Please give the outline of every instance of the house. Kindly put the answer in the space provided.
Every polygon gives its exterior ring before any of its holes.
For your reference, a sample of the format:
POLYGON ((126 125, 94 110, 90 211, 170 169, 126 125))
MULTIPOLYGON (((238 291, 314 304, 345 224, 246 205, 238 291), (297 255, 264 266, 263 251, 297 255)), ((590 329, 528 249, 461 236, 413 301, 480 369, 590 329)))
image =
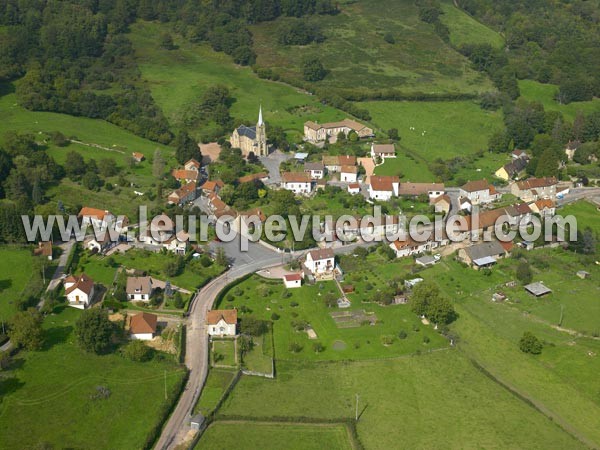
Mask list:
POLYGON ((569 161, 573 160, 573 158, 578 148, 581 144, 581 142, 576 140, 572 141, 570 140, 567 144, 565 148, 565 153, 569 161))
POLYGON ((63 284, 65 289, 65 295, 70 306, 80 309, 84 309, 91 304, 94 294, 94 281, 84 273, 77 276, 70 275, 63 280, 63 284))
POLYGON ((347 187, 347 189, 348 193, 352 195, 359 194, 360 192, 360 184, 358 183, 349 183, 347 187))
POLYGON ((147 229, 145 235, 143 233, 139 235, 138 241, 151 245, 161 245, 175 234, 175 224, 172 219, 165 214, 163 214, 154 218, 151 223, 147 225, 147 229))
POLYGON ((345 182, 351 183, 355 183, 357 181, 358 173, 358 169, 356 166, 344 165, 342 167, 341 165, 340 176, 340 181, 345 182))
POLYGON ((393 196, 398 196, 399 188, 399 178, 395 176, 376 176, 374 175, 369 177, 369 197, 372 199, 385 201, 390 200, 393 196))
POLYGON ((470 266, 476 269, 486 268, 495 264, 497 260, 506 256, 507 252, 498 240, 487 242, 477 243, 468 247, 463 248, 458 251, 458 258, 470 266))
POLYGON ((132 152, 132 159, 137 163, 138 163, 142 162, 145 158, 144 154, 142 153, 136 152, 132 152))
POLYGON ((197 183, 200 177, 199 171, 195 170, 177 169, 173 169, 171 173, 174 178, 182 184, 193 183, 197 183))
POLYGON ((324 190, 327 185, 327 181, 324 179, 318 179, 320 180, 316 180, 315 185, 316 190, 324 190))
POLYGON ((221 180, 216 180, 212 181, 206 181, 201 187, 203 193, 207 194, 207 195, 212 193, 218 195, 220 190, 224 187, 224 182, 221 180))
POLYGON ((265 172, 258 172, 260 173, 250 174, 246 175, 238 178, 238 183, 241 184, 249 182, 260 181, 265 182, 268 178, 268 174, 265 172))
POLYGON ((293 192, 298 195, 309 195, 312 191, 312 186, 311 177, 309 173, 303 172, 299 173, 295 172, 282 172, 282 178, 281 187, 284 189, 289 190, 293 192))
POLYGON ((325 169, 324 165, 322 163, 314 162, 308 162, 304 164, 304 172, 309 173, 312 180, 322 179, 324 177, 325 169))
POLYGON ((515 159, 509 163, 503 166, 495 172, 495 176, 505 181, 508 181, 516 177, 524 170, 530 160, 526 157, 520 157, 515 159))
POLYGON ((356 132, 359 138, 363 138, 372 137, 374 134, 372 129, 354 120, 347 118, 341 121, 321 124, 311 121, 304 122, 304 140, 310 142, 322 142, 328 140, 335 142, 339 133, 343 133, 347 137, 349 133, 353 131, 356 132))
POLYGON ((472 212, 472 204, 470 200, 468 198, 464 197, 459 197, 458 199, 459 209, 462 211, 472 212))
POLYGON ((520 203, 508 206, 505 209, 506 214, 509 218, 509 222, 512 227, 517 227, 521 223, 527 223, 531 218, 532 211, 528 204, 522 202, 520 203))
POLYGON ((286 288, 294 288, 301 287, 302 279, 303 278, 301 273, 294 273, 292 274, 287 274, 283 276, 283 278, 284 284, 286 288))
POLYGON ((329 172, 340 172, 343 166, 355 166, 357 162, 356 156, 344 155, 324 155, 322 159, 323 164, 329 172))
POLYGON ((401 183, 398 192, 398 196, 408 196, 417 197, 421 195, 427 195, 430 201, 444 194, 445 192, 445 185, 441 183, 412 183, 409 182, 405 183, 401 183))
POLYGON ((545 177, 543 178, 529 178, 526 180, 516 182, 511 185, 511 193, 524 201, 529 202, 536 201, 539 199, 550 199, 555 200, 556 196, 556 187, 558 183, 557 179, 554 177, 545 177))
POLYGON ((541 297, 550 293, 552 293, 552 290, 543 284, 543 282, 535 282, 524 286, 525 290, 536 297, 541 297))
POLYGON ((554 201, 550 199, 542 199, 531 203, 528 205, 532 212, 538 214, 542 217, 554 217, 556 210, 556 205, 554 201))
POLYGON ((252 153, 257 156, 268 156, 268 151, 266 129, 262 114, 262 107, 259 107, 259 111, 258 120, 256 126, 249 127, 244 125, 240 126, 234 130, 230 138, 230 141, 232 148, 238 148, 241 150, 244 157, 248 157, 252 153))
POLYGON ((519 149, 516 149, 511 152, 511 157, 513 160, 520 159, 529 159, 529 157, 524 151, 519 149))
POLYGON ((452 203, 450 197, 446 194, 444 194, 434 199, 433 200, 434 209, 436 213, 440 213, 442 212, 446 214, 448 214, 451 208, 452 203))
POLYGON ((325 235, 335 235, 339 237, 343 234, 348 238, 353 239, 359 235, 364 237, 368 236, 374 238, 381 237, 381 238, 398 233, 400 226, 400 217, 391 215, 382 216, 369 218, 360 216, 354 216, 352 220, 345 223, 340 227, 334 228, 339 224, 328 221, 325 222, 325 235))
POLYGON ((371 157, 375 163, 381 162, 382 163, 388 158, 396 158, 395 144, 379 144, 371 143, 371 157))
POLYGON ((304 265, 313 275, 319 275, 333 273, 335 266, 335 256, 332 249, 328 248, 323 248, 325 249, 312 250, 308 252, 304 265))
POLYGON ((117 245, 118 245, 118 241, 113 241, 110 237, 109 233, 105 233, 102 237, 94 237, 87 242, 87 246, 88 250, 92 251, 96 251, 97 253, 104 254, 117 245))
POLYGON ((127 277, 126 291, 127 299, 131 301, 138 301, 149 302, 153 291, 153 281, 151 277, 147 276, 143 277, 127 277))
POLYGON ((53 253, 52 242, 50 241, 39 241, 38 243, 38 247, 34 249, 33 253, 34 253, 35 256, 40 256, 44 257, 50 261, 53 259, 53 253))
POLYGON ((143 312, 134 315, 131 317, 129 327, 130 338, 133 340, 152 340, 156 334, 158 317, 152 313, 143 312))
POLYGON ((436 257, 429 255, 425 255, 415 259, 415 263, 424 267, 426 267, 434 265, 438 262, 440 258, 439 255, 435 255, 438 257, 436 257))
POLYGON ((502 196, 496 191, 495 187, 489 184, 486 179, 481 179, 483 180, 469 181, 461 187, 459 192, 460 196, 467 198, 472 205, 486 204, 497 200, 502 196))
POLYGON ((294 155, 294 159, 298 162, 304 162, 308 156, 309 154, 306 152, 296 152, 294 155))
POLYGON ((201 163, 196 160, 196 159, 193 158, 189 160, 184 164, 184 169, 190 171, 194 171, 198 172, 199 171, 201 167, 201 163))
POLYGON ((179 255, 185 255, 188 247, 189 239, 189 234, 182 230, 179 231, 179 232, 167 239, 162 243, 163 248, 172 253, 179 255))
POLYGON ((391 249, 395 252, 397 258, 399 258, 424 253, 432 250, 433 246, 433 241, 429 240, 421 242, 417 242, 409 237, 404 238, 406 239, 399 239, 393 242, 389 245, 391 249))
POLYGON ((168 199, 168 204, 184 205, 190 202, 195 200, 197 197, 197 193, 196 184, 192 182, 187 184, 169 194, 168 199))
POLYGON ((208 334, 211 336, 236 336, 237 332, 236 330, 237 322, 237 309, 229 309, 227 310, 212 310, 207 312, 207 322, 208 334))
POLYGON ((110 211, 87 207, 83 207, 77 216, 81 219, 81 225, 92 225, 97 230, 102 231, 107 229, 111 223, 114 227, 115 231, 122 232, 126 230, 128 223, 128 219, 124 216, 117 218, 110 211))

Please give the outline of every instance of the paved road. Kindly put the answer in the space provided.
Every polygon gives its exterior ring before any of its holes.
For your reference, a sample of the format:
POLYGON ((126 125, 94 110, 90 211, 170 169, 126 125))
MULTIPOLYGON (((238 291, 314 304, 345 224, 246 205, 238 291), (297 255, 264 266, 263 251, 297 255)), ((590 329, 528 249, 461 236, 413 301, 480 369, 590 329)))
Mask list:
POLYGON ((259 158, 264 167, 268 170, 269 174, 269 179, 266 184, 274 184, 278 185, 281 183, 280 170, 280 164, 288 159, 292 158, 292 155, 283 153, 279 150, 275 150, 274 152, 265 157, 265 156, 259 158))

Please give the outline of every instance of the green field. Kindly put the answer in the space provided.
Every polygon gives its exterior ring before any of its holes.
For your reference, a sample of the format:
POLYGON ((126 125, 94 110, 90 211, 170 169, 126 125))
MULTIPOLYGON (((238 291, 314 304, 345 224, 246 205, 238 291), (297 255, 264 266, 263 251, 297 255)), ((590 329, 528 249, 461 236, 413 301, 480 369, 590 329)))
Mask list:
POLYGON ((232 382, 235 376, 235 372, 223 369, 212 368, 209 372, 205 383, 202 389, 201 395, 195 407, 194 412, 196 413, 201 412, 205 417, 213 411, 222 397, 225 391, 232 382))
POLYGON ((235 341, 231 339, 213 339, 211 342, 211 360, 213 365, 234 367, 238 366, 237 361, 236 348, 235 341))
POLYGON ((242 450, 265 450, 270 449, 303 450, 342 450, 351 448, 347 430, 343 425, 327 424, 320 425, 312 424, 263 423, 230 421, 223 422, 219 421, 213 424, 207 429, 200 442, 195 448, 199 450, 234 448, 242 450))
POLYGON ((319 364, 280 362, 277 367, 277 378, 273 380, 243 376, 221 410, 220 418, 235 415, 249 416, 258 419, 271 416, 299 417, 304 416, 321 419, 354 418, 355 395, 359 393, 359 410, 362 414, 357 425, 359 438, 367 449, 407 448, 543 448, 582 448, 577 442, 540 414, 479 372, 461 353, 451 349, 421 356, 409 356, 391 361, 319 364))
POLYGON ((154 98, 172 124, 180 126, 186 111, 195 103, 199 102, 207 88, 216 85, 226 85, 235 100, 231 109, 232 116, 249 124, 257 123, 259 104, 262 104, 264 119, 271 124, 281 126, 292 135, 298 137, 303 133, 303 123, 307 120, 331 121, 344 118, 347 114, 320 104, 316 98, 284 84, 260 79, 248 68, 234 65, 230 56, 220 53, 216 53, 207 45, 192 44, 182 39, 176 39, 178 49, 168 51, 160 48, 156 36, 166 28, 154 23, 139 22, 131 27, 132 31, 129 36, 135 45, 137 61, 143 76, 154 98))
POLYGON ((591 101, 579 102, 573 102, 565 105, 557 102, 554 97, 558 90, 558 86, 550 84, 544 84, 531 80, 519 80, 519 86, 521 97, 529 101, 536 101, 542 103, 546 111, 558 111, 562 113, 567 120, 572 121, 578 112, 586 114, 600 110, 600 99, 597 98, 591 101))
MULTIPOLYGON (((434 331, 432 327, 423 325, 415 314, 405 305, 383 307, 373 303, 362 303, 359 294, 349 296, 353 304, 349 309, 328 308, 324 302, 324 296, 331 292, 341 296, 333 282, 320 282, 315 285, 287 290, 289 297, 284 296, 285 289, 281 281, 267 280, 255 275, 231 289, 215 308, 240 307, 244 306, 252 310, 251 315, 270 321, 273 313, 280 316, 273 324, 276 361, 287 360, 357 360, 361 359, 395 357, 420 351, 424 352, 447 346, 447 341, 434 331), (339 327, 329 313, 341 311, 360 315, 354 321, 354 327, 339 327), (317 339, 309 339, 306 331, 296 331, 293 324, 304 320, 311 326, 317 335, 317 339), (325 349, 318 354, 312 349, 315 342, 321 343, 325 349), (292 342, 301 345, 301 351, 294 353, 289 349, 292 342), (404 340, 397 337, 402 329, 408 334, 404 340), (368 325, 369 318, 377 318, 376 325, 368 325), (391 344, 384 343, 383 338, 389 336, 392 340, 391 344), (424 337, 429 338, 429 343, 424 343, 424 337)), ((396 273, 401 266, 390 264, 390 273, 396 273)), ((240 313, 243 323, 244 313, 240 313)), ((373 279, 373 283, 379 282, 373 279)))
POLYGON ((242 360, 243 368, 255 372, 263 374, 271 374, 273 371, 273 340, 272 331, 270 330, 259 338, 253 339, 254 345, 252 349, 244 354, 242 360))
POLYGON ((0 448, 81 448, 94 449, 141 448, 149 432, 158 423, 160 411, 164 403, 165 378, 170 393, 184 374, 183 370, 168 358, 142 363, 135 363, 116 354, 99 356, 83 352, 76 346, 73 327, 81 311, 71 308, 66 308, 61 312, 46 317, 44 324, 47 331, 47 343, 42 352, 20 352, 15 358, 12 368, 3 372, 0 381, 0 448), (94 394, 97 386, 105 386, 112 392, 108 399, 93 400, 89 397, 94 394))
POLYGON ((504 44, 504 39, 500 34, 473 18, 465 12, 455 6, 452 1, 446 0, 441 5, 443 12, 440 20, 449 28, 450 34, 450 41, 453 46, 458 47, 465 44, 489 44, 496 48, 502 48, 504 44))
POLYGON ((16 306, 15 302, 30 279, 32 274, 32 266, 33 260, 31 250, 27 248, 11 247, 4 246, 0 248, 0 279, 0 320, 7 321, 16 311, 16 306))
POLYGON ((309 16, 306 20, 319 26, 326 38, 323 43, 303 46, 281 46, 277 40, 277 29, 292 20, 284 18, 251 26, 254 39, 254 49, 258 55, 257 66, 270 68, 294 83, 303 83, 301 74, 302 60, 309 56, 317 56, 330 72, 322 81, 316 82, 315 86, 335 89, 341 93, 348 92, 393 89, 403 92, 446 93, 475 93, 493 90, 491 82, 484 76, 472 70, 467 59, 448 46, 435 34, 433 26, 420 21, 417 8, 412 0, 389 2, 382 0, 367 0, 358 2, 349 2, 341 6, 341 12, 336 15, 309 16), (391 33, 396 43, 390 44, 383 40, 386 33, 391 33))

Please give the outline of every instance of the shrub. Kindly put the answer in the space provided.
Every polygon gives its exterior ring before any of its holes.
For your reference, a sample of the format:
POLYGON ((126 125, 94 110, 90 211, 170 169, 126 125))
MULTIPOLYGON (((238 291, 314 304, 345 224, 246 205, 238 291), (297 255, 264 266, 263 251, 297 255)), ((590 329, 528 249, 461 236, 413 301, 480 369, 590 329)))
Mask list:
POLYGON ((148 361, 153 358, 154 353, 153 349, 149 347, 140 340, 133 340, 123 348, 122 353, 125 357, 133 361, 140 362, 148 361))
POLYGON ((529 284, 532 280, 532 272, 529 264, 525 261, 521 261, 517 267, 516 272, 516 276, 519 281, 524 285, 529 284))
POLYGON ((272 313, 271 318, 272 321, 276 321, 279 320, 280 316, 276 313, 272 313))
POLYGON ((394 340, 394 336, 388 335, 384 335, 382 336, 381 337, 381 341, 383 345, 389 345, 393 344, 394 340))
POLYGON ((398 338, 401 339, 405 339, 407 338, 407 334, 406 331, 402 330, 400 330, 398 334, 398 338))
POLYGON ((521 351, 525 353, 536 354, 540 354, 543 346, 541 341, 532 333, 528 331, 524 333, 519 342, 519 347, 521 351))
POLYGON ((323 350, 324 352, 324 347, 321 343, 317 342, 315 342, 312 347, 314 352, 317 353, 321 353, 323 350))
POLYGON ((289 344, 289 348, 290 352, 295 353, 299 353, 304 348, 300 344, 296 342, 293 342, 289 344))
POLYGON ((428 344, 430 342, 430 338, 427 336, 423 336, 423 342, 424 344, 428 344))

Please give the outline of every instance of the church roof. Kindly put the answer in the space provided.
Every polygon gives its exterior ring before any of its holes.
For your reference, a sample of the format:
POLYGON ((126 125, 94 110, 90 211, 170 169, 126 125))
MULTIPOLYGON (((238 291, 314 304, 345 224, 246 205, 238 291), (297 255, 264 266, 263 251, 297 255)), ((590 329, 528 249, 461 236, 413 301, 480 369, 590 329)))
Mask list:
POLYGON ((241 125, 241 126, 237 128, 237 131, 240 136, 244 136, 250 139, 255 140, 256 138, 256 127, 248 127, 244 125, 241 125))

